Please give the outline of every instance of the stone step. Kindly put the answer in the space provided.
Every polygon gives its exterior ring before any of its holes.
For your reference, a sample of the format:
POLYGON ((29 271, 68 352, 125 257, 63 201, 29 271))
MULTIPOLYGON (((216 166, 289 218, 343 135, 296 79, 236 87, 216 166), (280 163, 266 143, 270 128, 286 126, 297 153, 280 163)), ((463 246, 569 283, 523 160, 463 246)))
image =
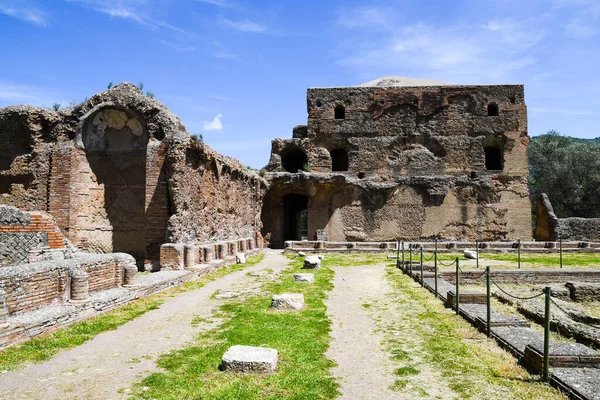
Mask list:
POLYGON ((525 356, 525 349, 528 345, 538 343, 543 343, 544 340, 543 335, 529 328, 517 327, 498 327, 492 329, 492 337, 494 337, 500 346, 512 353, 516 358, 521 359, 525 356))
MULTIPOLYGON (((551 367, 564 368, 600 368, 600 355, 594 350, 586 346, 579 343, 551 343, 549 350, 549 364, 551 367)), ((532 370, 538 373, 542 371, 543 365, 543 341, 539 342, 536 341, 527 345, 525 349, 523 363, 532 370)))
MULTIPOLYGON (((460 305, 465 304, 486 304, 487 300, 486 294, 476 290, 467 289, 459 291, 459 299, 460 305)), ((447 299, 445 303, 446 307, 453 308, 455 307, 456 292, 456 288, 454 288, 447 293, 447 299)))
POLYGON ((600 369, 592 368, 557 368, 552 370, 552 376, 550 384, 556 387, 569 396, 569 398, 579 400, 600 400, 600 369))

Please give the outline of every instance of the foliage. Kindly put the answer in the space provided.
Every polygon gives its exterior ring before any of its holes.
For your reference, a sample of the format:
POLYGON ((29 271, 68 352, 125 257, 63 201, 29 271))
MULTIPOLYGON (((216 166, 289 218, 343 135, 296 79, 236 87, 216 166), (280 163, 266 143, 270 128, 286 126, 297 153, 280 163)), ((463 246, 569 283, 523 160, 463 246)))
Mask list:
POLYGON ((259 174, 260 177, 265 177, 266 173, 266 171, 263 167, 262 169, 260 169, 258 174, 259 174))
POLYGON ((195 134, 191 135, 192 140, 198 141, 199 142, 203 142, 203 135, 200 133, 195 134))
POLYGON ((529 183, 532 201, 535 205, 539 193, 546 193, 549 198, 558 217, 585 217, 589 218, 600 217, 600 194, 598 188, 600 184, 600 142, 595 140, 587 141, 578 140, 560 135, 558 131, 552 131, 533 139, 527 150, 529 161, 529 183))
POLYGON ((110 81, 107 85, 107 89, 111 89, 113 86, 113 81, 110 81))
POLYGON ((309 172, 313 171, 312 170, 309 164, 308 163, 304 163, 302 167, 302 171, 309 172))
POLYGON ((140 82, 138 85, 138 88, 141 89, 139 90, 143 92, 145 87, 145 86, 144 82, 140 82))
POLYGON ((52 110, 57 111, 59 111, 62 105, 60 104, 62 103, 53 103, 51 106, 52 110))
POLYGON ((155 96, 155 94, 153 92, 149 91, 147 91, 146 94, 147 97, 154 98, 155 96))

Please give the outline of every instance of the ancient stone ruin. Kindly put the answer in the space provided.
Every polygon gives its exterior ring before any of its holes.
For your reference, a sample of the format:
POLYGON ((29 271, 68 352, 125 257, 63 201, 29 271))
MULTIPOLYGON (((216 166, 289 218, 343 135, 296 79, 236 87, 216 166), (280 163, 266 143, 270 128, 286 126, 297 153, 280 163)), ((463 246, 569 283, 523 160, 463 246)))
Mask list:
POLYGON ((325 240, 341 242, 388 241, 399 239, 499 240, 532 238, 529 194, 527 184, 528 165, 525 151, 529 141, 527 133, 527 110, 524 100, 524 87, 519 85, 479 86, 393 86, 397 81, 384 79, 369 83, 373 86, 309 89, 307 97, 308 124, 294 127, 292 139, 275 139, 272 143, 271 157, 267 167, 269 187, 265 195, 262 216, 263 234, 271 246, 281 247, 286 240, 325 240))

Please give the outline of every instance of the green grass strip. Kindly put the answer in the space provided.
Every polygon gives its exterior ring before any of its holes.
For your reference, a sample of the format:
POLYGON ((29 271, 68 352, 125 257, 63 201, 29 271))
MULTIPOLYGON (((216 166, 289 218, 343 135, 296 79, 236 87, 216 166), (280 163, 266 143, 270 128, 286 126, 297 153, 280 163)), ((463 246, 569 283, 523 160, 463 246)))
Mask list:
MULTIPOLYGON (((498 348, 494 341, 487 338, 461 318, 444 308, 441 302, 425 289, 420 287, 411 279, 403 274, 392 265, 387 266, 387 276, 397 294, 397 304, 411 311, 408 326, 404 328, 406 333, 414 335, 422 339, 422 347, 412 350, 421 354, 426 362, 440 372, 442 377, 447 379, 449 388, 465 399, 565 399, 559 391, 540 381, 538 377, 531 377, 509 353, 498 348)), ((407 375, 415 371, 399 369, 395 373, 400 376, 407 375)), ((407 382, 401 381, 405 387, 407 382)))
POLYGON ((331 399, 338 396, 337 384, 328 371, 334 364, 323 355, 329 344, 330 321, 327 317, 324 302, 327 291, 331 290, 333 273, 327 266, 311 272, 315 274, 315 283, 299 283, 293 281, 292 273, 301 270, 302 258, 292 258, 292 269, 283 271, 280 282, 265 283, 261 289, 274 293, 304 293, 306 305, 305 310, 284 312, 269 309, 271 296, 267 295, 250 297, 242 301, 234 299, 222 306, 221 311, 228 319, 218 328, 201 334, 193 344, 186 348, 168 353, 159 358, 158 365, 166 371, 152 374, 135 386, 134 396, 141 398, 181 399, 331 399), (279 353, 279 364, 276 373, 260 375, 222 372, 218 370, 222 356, 231 345, 265 346, 277 349, 279 353))
POLYGON ((201 288, 209 282, 257 263, 265 257, 262 253, 249 258, 246 264, 237 264, 211 271, 197 280, 187 282, 177 288, 172 288, 114 309, 106 313, 71 325, 55 332, 41 335, 20 345, 11 347, 0 351, 0 370, 13 370, 25 362, 41 362, 49 359, 62 350, 76 347, 92 339, 99 334, 106 331, 113 330, 138 317, 149 311, 156 309, 168 299, 184 292, 201 288))

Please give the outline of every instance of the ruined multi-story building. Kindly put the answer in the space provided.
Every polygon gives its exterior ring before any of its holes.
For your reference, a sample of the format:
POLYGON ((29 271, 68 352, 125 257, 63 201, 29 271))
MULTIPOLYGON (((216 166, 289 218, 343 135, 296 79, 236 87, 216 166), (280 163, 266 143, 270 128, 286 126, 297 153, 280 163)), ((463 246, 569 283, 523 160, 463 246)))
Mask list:
POLYGON ((527 129, 527 112, 522 85, 461 86, 447 85, 397 86, 393 79, 382 79, 371 86, 309 89, 307 96, 308 124, 294 127, 292 139, 273 139, 267 177, 270 184, 264 199, 262 215, 263 235, 274 247, 281 247, 286 240, 383 241, 400 239, 497 240, 532 238, 530 199, 527 184, 528 167, 526 150, 529 140, 527 129))
POLYGON ((143 95, 133 84, 122 84, 91 97, 83 103, 59 112, 25 105, 0 109, 0 204, 38 213, 28 227, 0 226, 0 259, 15 259, 12 248, 36 255, 36 247, 61 248, 59 232, 77 248, 91 252, 125 252, 135 256, 139 265, 159 260, 161 246, 166 243, 198 245, 251 238, 259 244, 264 236, 272 247, 282 247, 285 240, 382 241, 401 239, 499 240, 531 238, 530 202, 526 182, 527 115, 522 85, 482 86, 378 86, 387 81, 379 81, 373 86, 307 90, 308 124, 294 128, 292 140, 274 139, 266 180, 233 159, 219 155, 192 137, 179 119, 157 100, 143 95), (47 225, 45 218, 52 218, 56 227, 47 225))

